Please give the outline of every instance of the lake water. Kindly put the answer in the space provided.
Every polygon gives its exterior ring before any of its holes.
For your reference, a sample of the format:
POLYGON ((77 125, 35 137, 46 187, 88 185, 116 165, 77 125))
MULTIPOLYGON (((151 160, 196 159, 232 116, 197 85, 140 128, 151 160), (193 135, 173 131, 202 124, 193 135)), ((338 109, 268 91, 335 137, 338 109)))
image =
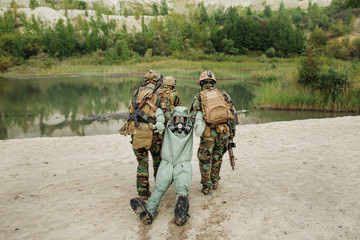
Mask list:
MULTIPOLYGON (((0 78, 0 139, 8 139, 44 137, 79 136, 91 135, 114 134, 124 123, 125 119, 113 119, 98 121, 82 120, 91 115, 109 115, 119 113, 126 113, 133 92, 142 82, 142 76, 134 76, 128 77, 115 76, 113 77, 70 77, 23 79, 6 79, 0 78)), ((239 114, 240 124, 254 124, 278 121, 285 121, 301 119, 334 117, 348 115, 344 113, 301 111, 248 110, 253 97, 249 86, 237 82, 227 81, 216 85, 229 93, 239 114)), ((195 80, 184 80, 178 79, 176 89, 179 93, 185 107, 190 108, 194 96, 200 90, 195 80)))

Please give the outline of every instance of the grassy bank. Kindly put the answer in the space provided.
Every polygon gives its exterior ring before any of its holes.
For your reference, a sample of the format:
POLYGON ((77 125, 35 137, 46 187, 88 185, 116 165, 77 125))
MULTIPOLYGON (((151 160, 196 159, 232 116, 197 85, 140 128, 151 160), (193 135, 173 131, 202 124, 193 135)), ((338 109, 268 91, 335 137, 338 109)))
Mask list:
POLYGON ((16 66, 9 71, 0 75, 2 77, 15 77, 28 78, 42 76, 93 76, 126 75, 132 74, 141 75, 151 68, 164 74, 164 76, 171 75, 175 77, 179 80, 189 81, 194 80, 194 85, 201 72, 207 69, 211 69, 215 74, 219 81, 233 81, 245 83, 251 85, 255 96, 252 106, 258 108, 310 110, 347 111, 360 112, 360 63, 351 63, 339 61, 330 64, 339 66, 342 69, 348 71, 351 76, 352 85, 344 94, 337 98, 335 102, 327 100, 318 92, 311 91, 300 86, 297 81, 297 77, 300 58, 276 59, 269 59, 261 57, 240 57, 231 57, 225 61, 218 62, 211 60, 194 61, 182 60, 166 57, 161 57, 137 59, 133 59, 128 62, 119 64, 99 64, 99 58, 91 58, 87 57, 75 58, 70 58, 62 61, 51 59, 33 59, 20 66, 16 66))

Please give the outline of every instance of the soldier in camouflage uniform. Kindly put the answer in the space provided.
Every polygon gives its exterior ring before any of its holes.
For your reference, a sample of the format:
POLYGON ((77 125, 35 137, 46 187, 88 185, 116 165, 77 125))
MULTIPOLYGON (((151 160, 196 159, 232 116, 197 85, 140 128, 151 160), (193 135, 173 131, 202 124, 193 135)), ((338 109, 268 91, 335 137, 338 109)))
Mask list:
POLYGON ((201 90, 194 98, 190 111, 191 119, 195 122, 194 129, 197 132, 199 123, 204 123, 200 140, 199 148, 197 154, 199 161, 199 165, 201 176, 201 184, 203 185, 202 192, 205 195, 211 195, 211 190, 218 188, 220 177, 220 172, 223 156, 228 149, 229 142, 235 135, 236 119, 236 111, 229 95, 223 90, 219 89, 228 106, 228 109, 230 113, 226 124, 209 124, 204 118, 205 113, 203 108, 201 94, 204 91, 213 89, 216 82, 216 79, 214 75, 211 71, 205 71, 200 76, 198 82, 201 86, 201 90))
POLYGON ((161 88, 160 91, 160 97, 163 98, 168 98, 168 99, 170 102, 171 108, 171 112, 173 111, 175 107, 180 106, 181 106, 182 103, 179 95, 175 89, 176 83, 176 82, 175 78, 171 76, 168 76, 163 79, 163 83, 161 88))
MULTIPOLYGON (((143 148, 133 149, 136 156, 138 162, 137 173, 137 189, 139 197, 143 200, 147 200, 151 193, 149 189, 149 150, 153 160, 154 178, 156 179, 157 171, 159 167, 161 160, 162 132, 166 126, 155 128, 158 124, 156 121, 156 111, 155 116, 145 116, 140 119, 141 122, 150 123, 154 124, 154 128, 151 146, 149 149, 143 148)), ((129 108, 131 113, 131 107, 137 101, 140 88, 141 89, 146 89, 153 90, 158 81, 162 81, 161 76, 158 72, 151 70, 144 76, 144 84, 137 89, 135 91, 132 98, 132 102, 129 108)), ((168 119, 170 118, 171 109, 170 102, 165 98, 160 98, 159 90, 157 90, 156 95, 157 99, 155 105, 159 110, 161 109, 165 118, 168 119)), ((133 134, 132 139, 133 141, 133 134)))

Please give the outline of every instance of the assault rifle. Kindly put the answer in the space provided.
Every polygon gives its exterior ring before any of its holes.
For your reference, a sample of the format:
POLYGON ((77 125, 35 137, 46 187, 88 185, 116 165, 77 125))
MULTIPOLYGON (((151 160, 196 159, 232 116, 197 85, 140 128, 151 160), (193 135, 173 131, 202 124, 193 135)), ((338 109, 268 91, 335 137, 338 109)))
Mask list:
POLYGON ((159 89, 162 83, 159 81, 158 81, 155 87, 152 91, 152 92, 147 93, 141 101, 140 103, 135 102, 133 105, 134 111, 130 113, 129 117, 127 121, 127 122, 134 121, 136 127, 140 126, 139 125, 139 121, 138 123, 139 118, 144 118, 145 113, 142 110, 142 109, 148 100, 150 100, 155 92, 159 89))
MULTIPOLYGON (((228 146, 228 150, 229 154, 230 164, 232 168, 232 170, 234 170, 235 162, 235 157, 233 152, 233 148, 236 148, 236 143, 233 142, 233 140, 229 140, 228 146)), ((229 126, 230 135, 233 136, 234 134, 231 127, 230 120, 229 118, 227 121, 228 128, 229 126)))

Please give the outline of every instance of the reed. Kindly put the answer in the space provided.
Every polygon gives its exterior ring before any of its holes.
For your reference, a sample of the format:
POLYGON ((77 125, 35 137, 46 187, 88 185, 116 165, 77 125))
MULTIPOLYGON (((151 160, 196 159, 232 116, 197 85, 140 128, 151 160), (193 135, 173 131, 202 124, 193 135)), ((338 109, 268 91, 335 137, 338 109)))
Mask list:
MULTIPOLYGON (((126 62, 120 62, 115 64, 106 62, 102 57, 91 55, 92 56, 72 57, 62 61, 55 59, 30 60, 23 65, 14 67, 11 71, 0 75, 6 77, 62 76, 69 75, 83 76, 140 75, 151 69, 161 72, 165 76, 173 76, 177 79, 184 85, 194 86, 201 72, 208 69, 213 71, 218 80, 224 84, 237 82, 247 83, 253 85, 254 97, 252 105, 255 108, 318 110, 349 111, 360 112, 360 62, 349 63, 341 61, 336 63, 342 65, 346 69, 350 69, 353 77, 351 88, 346 91, 345 94, 337 98, 335 102, 325 100, 321 94, 304 88, 297 83, 297 75, 300 58, 276 59, 261 59, 261 57, 248 57, 241 56, 228 58, 232 61, 224 61, 218 62, 209 60, 199 61, 192 61, 170 57, 134 58, 126 62)), ((324 59, 327 61, 333 61, 335 60, 324 59)))

